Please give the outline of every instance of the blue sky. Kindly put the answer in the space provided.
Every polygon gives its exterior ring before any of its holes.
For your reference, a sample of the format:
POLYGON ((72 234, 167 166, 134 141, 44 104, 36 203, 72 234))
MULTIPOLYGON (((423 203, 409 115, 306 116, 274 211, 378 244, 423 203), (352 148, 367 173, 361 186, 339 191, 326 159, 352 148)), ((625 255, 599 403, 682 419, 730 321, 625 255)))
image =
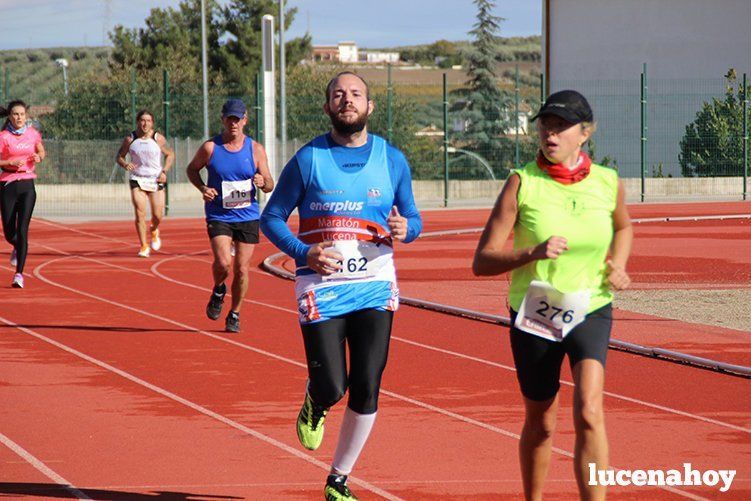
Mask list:
MULTIPOLYGON (((286 5, 298 7, 298 14, 287 36, 292 37, 302 35, 309 27, 315 44, 330 44, 342 40, 352 40, 362 47, 382 47, 428 43, 439 39, 458 40, 465 39, 474 22, 475 8, 471 0, 286 0, 286 5)), ((116 24, 132 27, 141 27, 151 8, 164 8, 178 5, 179 0, 0 0, 0 10, 3 20, 0 50, 65 46, 98 46, 110 43, 102 37, 116 24)), ((525 36, 539 34, 541 30, 541 0, 497 0, 495 14, 507 19, 501 26, 501 36, 525 36)))

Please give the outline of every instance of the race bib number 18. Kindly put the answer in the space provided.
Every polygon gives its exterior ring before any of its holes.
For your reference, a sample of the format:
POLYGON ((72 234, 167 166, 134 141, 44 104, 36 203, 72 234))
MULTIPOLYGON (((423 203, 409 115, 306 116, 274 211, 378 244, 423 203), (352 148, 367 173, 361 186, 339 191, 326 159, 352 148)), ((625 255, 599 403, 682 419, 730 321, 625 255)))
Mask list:
POLYGON ((248 179, 249 180, 233 181, 222 181, 222 204, 224 209, 239 209, 249 207, 252 202, 252 180, 248 179))
POLYGON ((547 282, 537 281, 532 281, 519 309, 514 326, 520 330, 553 341, 560 342, 569 334, 571 330, 584 320, 588 310, 590 299, 590 291, 584 291, 565 293, 560 292, 547 282))

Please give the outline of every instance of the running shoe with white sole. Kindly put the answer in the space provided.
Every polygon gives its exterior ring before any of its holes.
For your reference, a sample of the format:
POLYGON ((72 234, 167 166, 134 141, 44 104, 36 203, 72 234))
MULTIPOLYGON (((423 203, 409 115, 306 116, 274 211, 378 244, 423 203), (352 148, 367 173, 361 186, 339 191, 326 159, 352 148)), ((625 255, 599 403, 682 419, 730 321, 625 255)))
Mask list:
POLYGON ((13 288, 24 288, 24 278, 22 274, 20 273, 16 273, 13 278, 12 284, 11 284, 13 288))
POLYGON ((142 247, 141 248, 138 253, 138 257, 148 258, 150 255, 150 249, 148 245, 142 247))
POLYGON ((158 229, 151 232, 151 243, 150 245, 152 250, 157 251, 161 250, 162 242, 160 238, 160 232, 158 229))

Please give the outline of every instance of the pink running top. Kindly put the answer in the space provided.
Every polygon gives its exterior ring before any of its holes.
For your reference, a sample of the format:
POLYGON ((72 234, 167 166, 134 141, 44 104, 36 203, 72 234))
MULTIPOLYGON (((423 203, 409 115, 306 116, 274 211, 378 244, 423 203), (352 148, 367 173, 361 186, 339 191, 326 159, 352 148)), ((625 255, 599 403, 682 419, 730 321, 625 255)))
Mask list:
POLYGON ((16 135, 7 130, 0 131, 0 159, 4 161, 18 159, 25 160, 26 163, 21 167, 9 166, 3 166, 0 175, 0 182, 8 182, 12 181, 37 178, 33 156, 37 151, 37 145, 41 143, 42 139, 40 133, 30 125, 22 135, 16 135))

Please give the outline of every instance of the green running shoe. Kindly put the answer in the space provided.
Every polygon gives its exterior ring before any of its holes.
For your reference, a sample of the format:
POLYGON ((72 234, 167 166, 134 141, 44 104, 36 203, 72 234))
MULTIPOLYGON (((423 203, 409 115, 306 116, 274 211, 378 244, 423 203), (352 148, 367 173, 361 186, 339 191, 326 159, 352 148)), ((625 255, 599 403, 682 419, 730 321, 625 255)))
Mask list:
POLYGON ((358 499, 350 490, 346 485, 347 477, 346 475, 338 475, 332 474, 328 476, 324 492, 326 501, 333 501, 352 500, 357 501, 358 499))
POLYGON ((324 423, 328 408, 316 405, 306 391, 305 400, 298 416, 296 425, 298 438, 302 446, 310 450, 316 450, 320 445, 322 441, 324 432, 324 423))

